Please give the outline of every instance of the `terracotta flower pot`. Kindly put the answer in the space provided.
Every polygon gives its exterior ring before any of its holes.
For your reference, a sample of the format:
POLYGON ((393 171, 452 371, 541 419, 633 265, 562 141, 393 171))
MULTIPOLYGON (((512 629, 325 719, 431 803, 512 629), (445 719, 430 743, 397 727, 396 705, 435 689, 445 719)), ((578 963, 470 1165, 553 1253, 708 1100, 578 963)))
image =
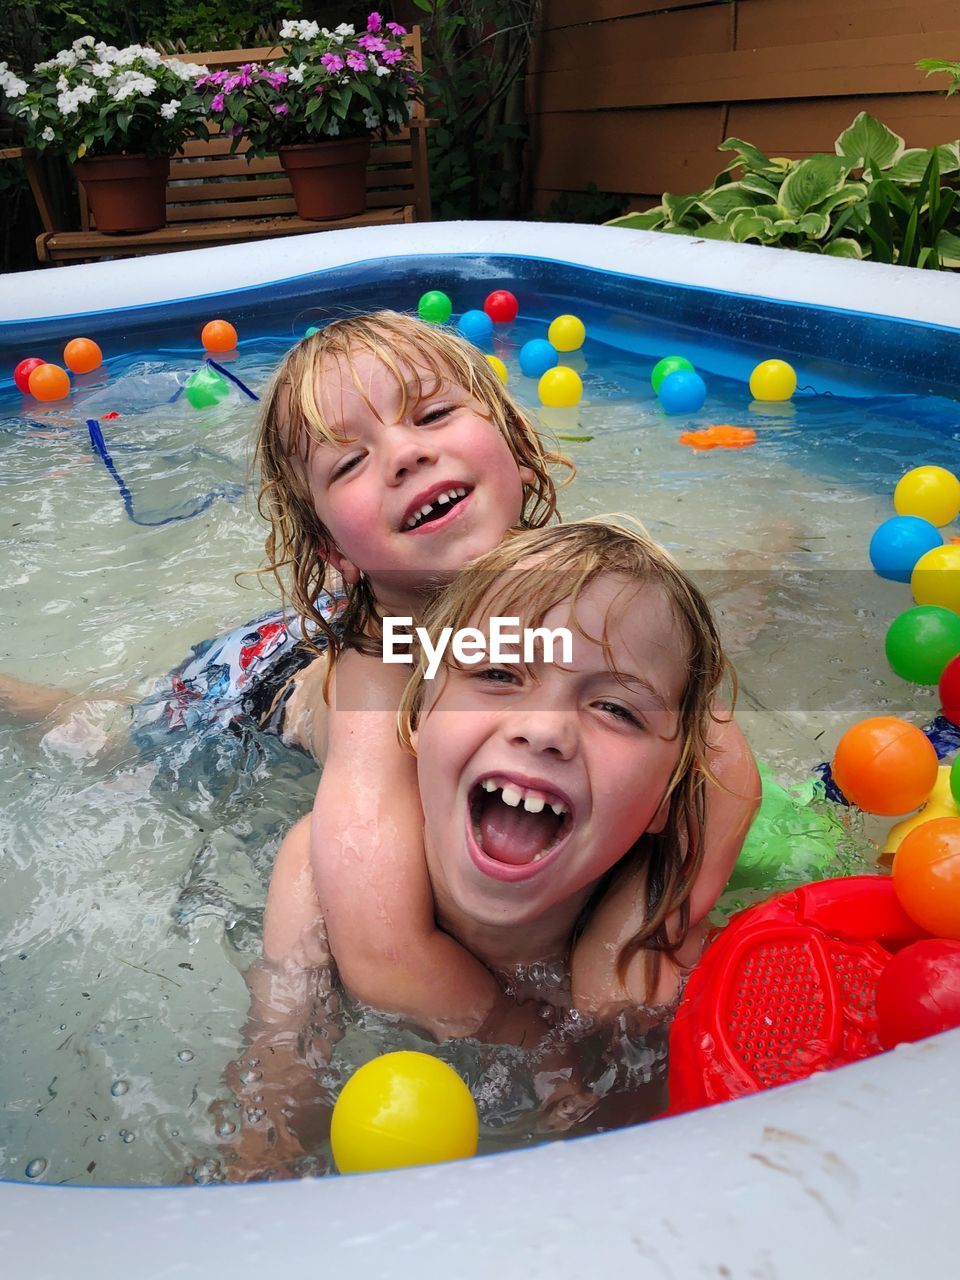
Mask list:
POLYGON ((298 214, 303 219, 318 220, 352 217, 366 209, 366 172, 370 149, 369 138, 329 141, 280 147, 277 154, 291 183, 298 214))
POLYGON ((149 158, 142 154, 118 154, 79 159, 73 164, 77 179, 83 184, 97 230, 109 234, 118 234, 149 231, 163 227, 166 223, 166 185, 169 172, 169 157, 149 158))

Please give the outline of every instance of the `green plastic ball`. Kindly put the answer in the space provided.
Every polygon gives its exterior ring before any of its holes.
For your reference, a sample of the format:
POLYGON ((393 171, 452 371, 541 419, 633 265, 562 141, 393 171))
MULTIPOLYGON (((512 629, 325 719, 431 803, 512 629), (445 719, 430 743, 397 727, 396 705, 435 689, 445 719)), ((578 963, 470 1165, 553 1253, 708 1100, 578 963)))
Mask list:
POLYGON ((669 356, 662 359, 655 365, 651 375, 651 384, 655 393, 659 393, 660 385, 664 379, 671 373, 680 370, 695 371, 694 366, 685 356, 669 356))
POLYGON ((434 324, 442 324, 448 321, 452 312, 452 302, 448 295, 439 290, 425 292, 420 298, 417 307, 419 318, 426 322, 434 324))
POLYGON ((191 406, 197 409, 213 406, 225 398, 229 393, 229 383, 223 376, 212 369, 205 366, 194 373, 187 382, 185 388, 185 395, 191 406))
POLYGON ((951 792, 955 803, 960 809, 960 754, 953 761, 950 771, 950 784, 951 792))
POLYGON ((914 607, 906 611, 894 620, 887 633, 885 647, 888 662, 896 674, 913 683, 929 685, 936 684, 948 662, 960 652, 960 616, 949 609, 934 605, 914 607))

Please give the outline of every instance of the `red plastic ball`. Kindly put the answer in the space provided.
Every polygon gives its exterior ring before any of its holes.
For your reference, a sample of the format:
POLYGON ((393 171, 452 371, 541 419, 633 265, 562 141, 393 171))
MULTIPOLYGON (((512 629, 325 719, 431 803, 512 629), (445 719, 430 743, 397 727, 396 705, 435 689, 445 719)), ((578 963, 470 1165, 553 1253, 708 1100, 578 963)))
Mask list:
POLYGON ((490 293, 483 304, 483 309, 492 320, 497 323, 510 323, 516 318, 519 308, 518 299, 510 292, 503 289, 490 293))
POLYGON ((238 336, 235 327, 227 321, 220 319, 214 319, 205 324, 201 333, 201 340, 204 347, 208 352, 221 353, 235 350, 238 342, 238 336))
POLYGON ((24 394, 29 394, 29 378, 32 371, 45 363, 41 357, 29 357, 18 363, 14 371, 14 381, 19 390, 24 394))
POLYGON ((100 367, 103 359, 102 350, 96 342, 88 338, 80 337, 69 341, 65 347, 63 354, 64 362, 68 369, 77 374, 82 374, 94 371, 100 367))
POLYGON ((913 943, 894 955, 880 975, 876 992, 877 1030, 881 1044, 888 1049, 902 1042, 913 1042, 960 1025, 960 943, 941 939, 930 939, 913 943))
POLYGON ((941 675, 939 683, 939 695, 943 715, 954 724, 960 725, 960 654, 947 664, 941 675))
POLYGON ((919 728, 895 717, 876 717, 859 722, 845 733, 838 744, 832 764, 833 777, 846 798, 866 812, 888 816, 900 815, 914 810, 927 799, 937 779, 938 761, 935 749, 919 728))
POLYGON ((960 940, 960 818, 937 818, 923 823, 908 833, 895 853, 892 871, 895 892, 904 910, 920 927, 937 937, 960 940))
POLYGON ((52 402, 66 398, 70 392, 70 383, 69 376, 63 368, 51 363, 42 363, 32 371, 29 377, 29 393, 37 400, 43 402, 52 402))

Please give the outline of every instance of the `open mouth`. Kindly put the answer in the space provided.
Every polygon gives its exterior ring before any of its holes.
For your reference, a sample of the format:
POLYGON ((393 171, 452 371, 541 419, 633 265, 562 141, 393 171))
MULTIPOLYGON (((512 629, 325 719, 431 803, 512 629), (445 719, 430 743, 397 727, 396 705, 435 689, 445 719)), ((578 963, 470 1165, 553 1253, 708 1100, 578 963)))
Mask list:
POLYGON ((451 486, 433 496, 430 500, 409 513, 402 526, 402 532, 410 532, 423 526, 440 520, 446 516, 468 496, 471 491, 467 486, 451 486))
POLYGON ((488 859, 508 867, 531 867, 540 863, 559 847, 573 826, 571 805, 565 797, 550 788, 523 786, 508 778, 492 775, 478 781, 471 789, 469 799, 471 830, 479 852, 488 859))

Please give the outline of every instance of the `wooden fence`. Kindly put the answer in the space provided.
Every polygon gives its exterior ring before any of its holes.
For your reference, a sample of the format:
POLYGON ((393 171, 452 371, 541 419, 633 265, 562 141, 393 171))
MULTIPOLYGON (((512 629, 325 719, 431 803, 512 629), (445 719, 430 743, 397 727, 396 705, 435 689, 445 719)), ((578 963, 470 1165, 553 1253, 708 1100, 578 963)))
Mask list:
POLYGON ((868 111, 904 137, 908 146, 928 146, 960 137, 960 95, 946 98, 947 76, 926 77, 913 66, 920 57, 960 58, 960 3, 956 0, 544 0, 542 27, 535 42, 527 88, 532 137, 527 177, 532 207, 542 211, 561 192, 581 191, 591 182, 603 192, 625 193, 636 208, 659 202, 661 192, 687 193, 704 187, 728 158, 715 150, 726 136, 744 137, 770 154, 797 157, 819 151, 832 152, 835 138, 860 110, 868 111))

